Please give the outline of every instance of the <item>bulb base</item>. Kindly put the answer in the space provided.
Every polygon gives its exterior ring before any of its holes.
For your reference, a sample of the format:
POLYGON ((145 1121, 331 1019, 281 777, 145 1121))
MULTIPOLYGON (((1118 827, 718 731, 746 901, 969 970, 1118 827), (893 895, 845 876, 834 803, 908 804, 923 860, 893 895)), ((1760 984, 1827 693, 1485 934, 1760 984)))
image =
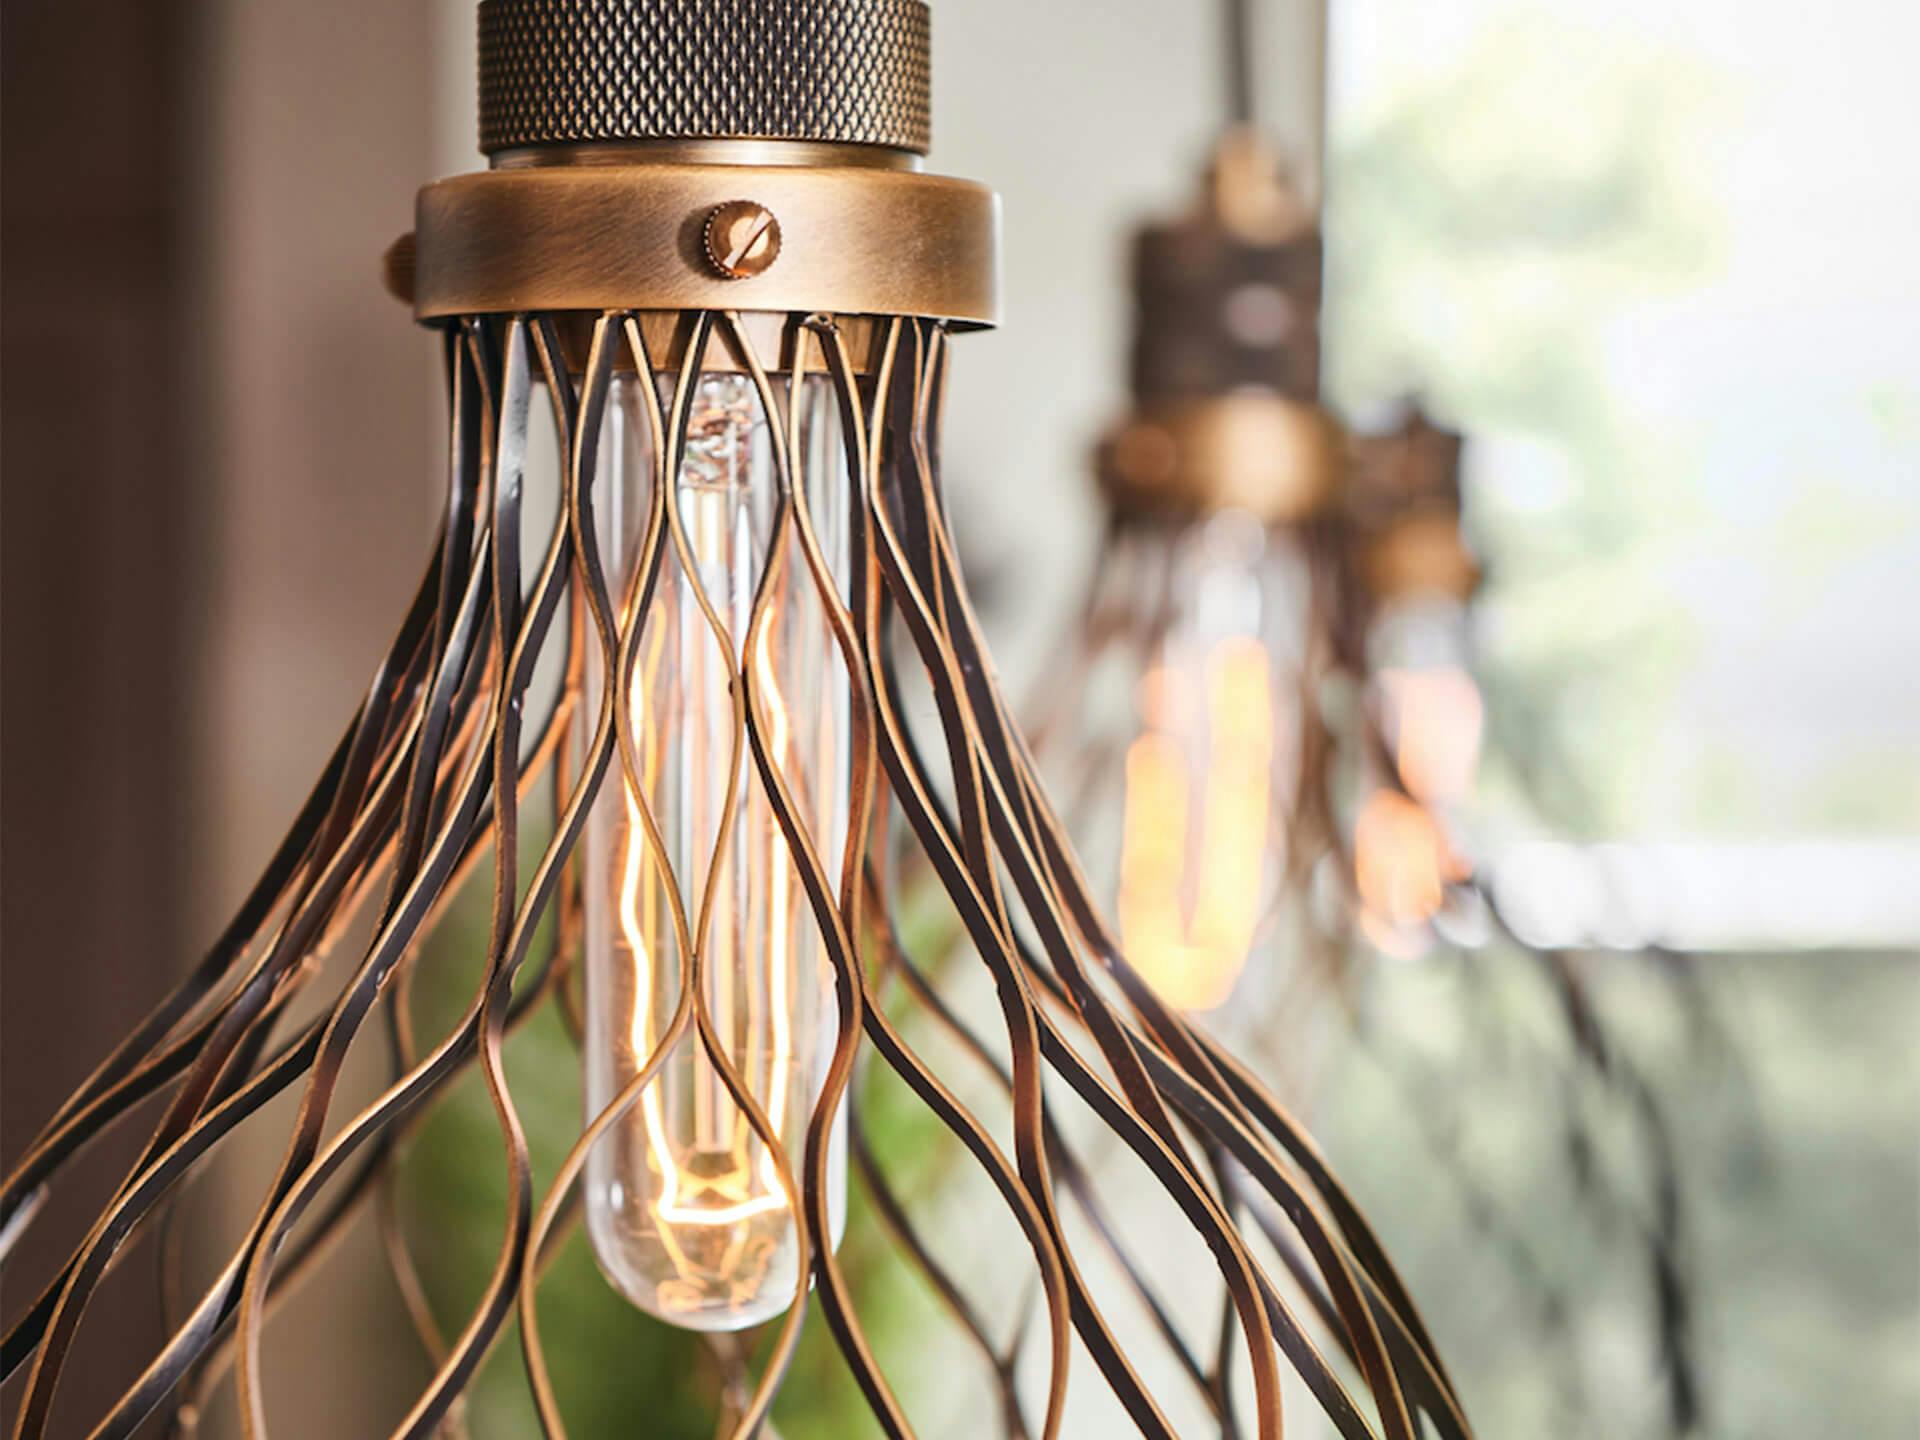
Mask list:
POLYGON ((1179 519, 1226 509, 1246 510, 1268 524, 1299 523, 1323 510, 1337 490, 1341 455, 1337 426, 1317 407, 1268 392, 1252 391, 1144 406, 1098 446, 1096 462, 1101 488, 1116 514, 1129 518, 1179 519))
POLYGON ((1424 592, 1466 601, 1481 584, 1482 571, 1462 532, 1461 435, 1433 422, 1416 406, 1409 405, 1401 423, 1391 431, 1355 437, 1350 446, 1350 480, 1344 497, 1356 576, 1376 606, 1424 592))

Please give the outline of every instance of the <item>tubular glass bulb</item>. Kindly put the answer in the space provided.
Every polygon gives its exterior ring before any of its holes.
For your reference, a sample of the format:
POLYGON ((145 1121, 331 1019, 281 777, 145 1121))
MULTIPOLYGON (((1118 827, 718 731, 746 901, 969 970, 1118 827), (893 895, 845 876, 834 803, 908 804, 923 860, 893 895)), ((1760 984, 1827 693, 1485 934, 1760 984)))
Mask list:
MULTIPOLYGON (((663 873, 643 827, 641 802, 615 765, 591 814, 583 845, 586 998, 585 1101, 590 1119, 617 1096, 656 1048, 679 1002, 682 966, 668 889, 677 882, 704 974, 705 998, 724 1051, 777 1132, 798 1184, 804 1133, 837 1037, 830 973, 815 920, 746 742, 735 731, 731 685, 744 666, 754 669, 767 744, 830 875, 836 876, 848 837, 850 742, 848 680, 790 527, 766 625, 747 654, 749 623, 771 554, 778 487, 768 418, 751 376, 713 371, 696 380, 684 458, 671 485, 690 564, 669 544, 628 693, 643 793, 657 824, 672 874, 663 873), (701 600, 728 632, 723 643, 701 600)), ((784 1312, 797 1284, 797 1227, 773 1162, 691 1029, 638 1100, 594 1147, 585 1173, 587 1225, 600 1268, 639 1307, 685 1328, 736 1331, 784 1312)), ((597 490, 610 581, 621 595, 645 528, 652 460, 639 380, 619 378, 610 397, 597 490)), ((821 543, 838 574, 847 573, 847 482, 837 408, 824 378, 801 387, 801 455, 821 543)), ((844 1215, 844 1110, 833 1134, 827 1183, 836 1245, 844 1215)), ((590 645, 586 724, 596 716, 602 677, 590 645)))
POLYGON ((1468 616, 1464 606, 1450 597, 1423 594, 1387 605, 1373 622, 1368 637, 1368 705, 1404 790, 1377 782, 1368 785, 1355 822, 1354 857, 1362 927, 1376 945, 1389 954, 1413 957, 1427 949, 1429 924, 1445 903, 1447 886, 1465 877, 1450 831, 1458 806, 1469 794, 1477 767, 1484 725, 1484 704, 1469 666, 1468 616))
MULTIPOLYGON (((1285 828, 1298 769, 1299 713, 1310 588, 1307 562, 1298 545, 1243 512, 1228 511, 1182 527, 1136 526, 1122 530, 1109 552, 1090 617, 1086 730, 1109 729, 1106 744, 1078 742, 1092 768, 1122 777, 1117 816, 1093 794, 1072 812, 1088 817, 1080 829, 1096 875, 1107 865, 1122 942, 1129 959, 1165 1001, 1190 1011, 1217 1008, 1232 995, 1251 954, 1271 929, 1286 853, 1285 828), (1118 833, 1118 850, 1100 854, 1100 839, 1118 833)), ((1084 793, 1103 789, 1102 775, 1089 771, 1084 793)))
POLYGON ((1468 616, 1464 605, 1446 596, 1419 596, 1387 606, 1371 627, 1367 642, 1372 706, 1403 783, 1415 799, 1444 810, 1464 799, 1472 786, 1482 739, 1484 711, 1479 689, 1469 667, 1468 616))

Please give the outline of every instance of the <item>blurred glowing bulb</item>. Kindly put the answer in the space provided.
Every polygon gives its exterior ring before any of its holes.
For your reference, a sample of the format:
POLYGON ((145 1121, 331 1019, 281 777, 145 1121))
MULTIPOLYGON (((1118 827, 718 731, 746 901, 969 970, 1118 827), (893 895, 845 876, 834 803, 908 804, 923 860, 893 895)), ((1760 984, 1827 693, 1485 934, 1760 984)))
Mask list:
MULTIPOLYGON (((796 554, 776 584, 772 613, 749 657, 743 653, 758 585, 767 567, 776 489, 766 417, 748 376, 716 373, 698 378, 685 453, 670 496, 684 526, 692 573, 670 554, 640 645, 629 695, 642 786, 673 871, 669 879, 648 844, 638 797, 615 769, 590 819, 585 841, 586 1107, 593 1116, 613 1099, 655 1052, 678 1003, 682 968, 668 889, 676 880, 699 951, 709 1012, 728 1059, 772 1124, 797 1176, 803 1135, 837 1032, 816 924, 750 757, 737 751, 730 690, 744 665, 755 671, 767 744, 830 868, 837 868, 848 825, 848 699, 823 612, 796 554), (730 635, 726 654, 699 602, 701 589, 730 635), (740 764, 739 787, 729 794, 729 770, 740 764), (699 915, 708 895, 712 907, 703 935, 699 915)), ((751 1127, 694 1034, 682 1037, 654 1081, 591 1153, 586 1173, 586 1220, 598 1262, 616 1286, 643 1309, 689 1329, 734 1330, 761 1323, 787 1308, 797 1283, 798 1233, 772 1152, 751 1127)), ((610 407, 598 484, 607 521, 609 574, 623 580, 633 564, 650 471, 635 381, 619 381, 610 407)), ((803 449, 828 457, 808 470, 823 515, 843 512, 845 475, 830 392, 821 381, 802 392, 803 449)), ((844 1208, 843 1126, 836 1128, 829 1184, 836 1243, 844 1208)))
POLYGON ((1446 806, 1467 797, 1478 763, 1485 712, 1477 683, 1462 667, 1448 664, 1422 668, 1392 667, 1377 675, 1385 731, 1401 778, 1410 794, 1431 804, 1446 806))
POLYGON ((1155 671, 1142 680, 1144 731, 1128 749, 1118 908, 1125 953, 1168 1003, 1190 1009, 1213 1008, 1227 999, 1249 955, 1261 917, 1264 842, 1270 819, 1274 726, 1269 659, 1257 642, 1238 636, 1223 640, 1206 657, 1199 677, 1155 671), (1198 680, 1199 715, 1184 715, 1196 697, 1189 692, 1186 707, 1176 703, 1183 681, 1198 680))
POLYGON ((1122 947, 1134 967, 1164 1000, 1188 1011, 1217 1008, 1233 994, 1272 917, 1284 861, 1284 821, 1298 746, 1295 712, 1282 700, 1299 681, 1308 590, 1305 558, 1291 541, 1242 511, 1225 511, 1186 525, 1137 524, 1120 531, 1104 561, 1088 630, 1088 680, 1068 758, 1085 764, 1086 805, 1071 812, 1113 891, 1122 947), (1104 666, 1124 671, 1124 690, 1109 696, 1097 684, 1104 666), (1104 750, 1101 730, 1116 743, 1104 750))
POLYGON ((1439 825, 1426 807, 1391 790, 1378 789, 1367 797, 1356 820, 1354 844, 1356 884, 1362 906, 1361 929, 1383 952, 1412 959, 1425 949, 1425 928, 1444 903, 1447 883, 1458 877, 1458 868, 1439 825))
POLYGON ((1444 596, 1420 595, 1385 607, 1369 635, 1370 704, 1403 790, 1379 784, 1363 799, 1354 830, 1354 862, 1362 931, 1384 952, 1409 958, 1422 954, 1430 942, 1429 924, 1446 903, 1447 888, 1468 874, 1447 832, 1452 811, 1469 796, 1477 767, 1484 728, 1484 703, 1467 664, 1467 617, 1464 604, 1444 596))

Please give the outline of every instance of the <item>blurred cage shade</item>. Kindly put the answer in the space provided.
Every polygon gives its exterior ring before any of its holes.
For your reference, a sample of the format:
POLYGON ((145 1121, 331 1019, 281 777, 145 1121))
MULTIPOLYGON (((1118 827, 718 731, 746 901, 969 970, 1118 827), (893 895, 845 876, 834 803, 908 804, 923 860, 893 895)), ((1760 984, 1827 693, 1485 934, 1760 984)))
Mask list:
MULTIPOLYGON (((1920 995, 1920 299, 1920 171, 1897 158, 1920 116, 1909 72, 1920 19, 1908 6, 1849 0, 1810 22, 1799 5, 1357 1, 1333 6, 1326 345, 1330 399, 1353 416, 1414 388, 1474 437, 1469 518, 1489 565, 1482 675, 1500 754, 1479 798, 1495 876, 1547 945, 1684 948, 1743 1043, 1740 1085, 1680 1105, 1677 1129, 1709 1194, 1696 1236, 1714 1436, 1912 1435, 1920 1418, 1920 1050, 1911 1041, 1920 995)), ((0 17, 4 515, 0 1149, 12 1150, 205 937, 301 795, 396 615, 429 520, 444 416, 433 345, 378 288, 378 259, 426 178, 472 167, 472 2, 11 0, 0 17)), ((950 0, 937 4, 936 156, 1002 190, 1006 208, 1006 322, 954 374, 947 459, 966 547, 992 584, 987 626, 1016 691, 1028 685, 1078 586, 1096 528, 1086 449, 1122 390, 1126 229, 1181 197, 1218 114, 1212 8, 1141 0, 950 0)), ((1488 1285, 1465 1216, 1408 1193, 1421 1142, 1359 1058, 1333 1058, 1313 1118, 1429 1304, 1487 1436, 1526 1433, 1541 1409, 1525 1314, 1488 1285)), ((1389 970, 1371 1001, 1382 1031, 1476 1108, 1468 1144, 1618 1351, 1639 1346, 1623 1285, 1560 1228, 1562 1154, 1520 1095, 1469 1069, 1468 990, 1448 967, 1389 970)), ((281 1396, 276 1436, 381 1433, 416 1377, 393 1296, 367 1238, 270 1338, 364 1381, 281 1396)), ((1274 1, 1262 38, 1268 123, 1314 168, 1300 8, 1274 1)), ((1698 1041, 1661 1021, 1639 968, 1593 969, 1610 1013, 1655 1066, 1682 1077, 1698 1041)), ((1609 1435, 1660 1434, 1650 1377, 1626 1385, 1609 1435)), ((144 1289, 94 1320, 145 1339, 144 1289)), ((9 1310, 36 1277, 8 1274, 9 1310)))

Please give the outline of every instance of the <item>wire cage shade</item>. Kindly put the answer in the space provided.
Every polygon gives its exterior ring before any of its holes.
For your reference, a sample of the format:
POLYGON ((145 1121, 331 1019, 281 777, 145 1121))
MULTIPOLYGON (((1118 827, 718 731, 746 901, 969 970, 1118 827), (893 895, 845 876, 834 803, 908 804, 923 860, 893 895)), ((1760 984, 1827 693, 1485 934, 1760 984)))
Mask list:
POLYGON ((997 684, 948 534, 937 444, 949 329, 921 318, 611 312, 465 316, 445 325, 452 448, 443 528, 417 595, 339 746, 261 878, 207 956, 53 1116, 4 1185, 5 1247, 13 1248, 72 1157, 145 1100, 167 1096, 134 1164, 52 1283, 9 1324, 3 1372, 21 1372, 16 1437, 47 1434, 62 1373, 100 1283, 244 1120, 282 1092, 301 1097, 285 1152, 244 1235, 129 1389, 88 1418, 95 1436, 130 1436, 155 1412, 189 1418, 230 1368, 248 1436, 270 1432, 260 1339, 277 1302, 391 1177, 404 1138, 457 1078, 477 1067, 493 1104, 510 1182, 505 1228, 487 1287, 395 1434, 434 1435, 514 1317, 544 1433, 566 1433, 539 1336, 539 1276, 578 1213, 577 1183, 593 1149, 645 1095, 674 1053, 698 1052, 757 1141, 797 1236, 790 1298, 756 1373, 740 1375, 729 1433, 759 1434, 815 1302, 883 1432, 914 1433, 869 1344, 835 1250, 830 1152, 857 1062, 869 1054, 897 1074, 989 1179, 1024 1240, 1047 1337, 1045 1383, 1024 1386, 885 1182, 884 1153, 855 1126, 853 1156, 902 1248, 931 1272, 998 1384, 977 1426, 1012 1436, 1060 1434, 1075 1339, 1143 1435, 1175 1434, 1077 1264, 1062 1213, 1072 1204, 1098 1218, 1091 1176, 1060 1137, 1061 1084, 1143 1165, 1211 1254, 1228 1301, 1214 1363, 1204 1366, 1162 1312, 1155 1330, 1226 1433, 1281 1434, 1283 1366, 1293 1369, 1343 1440, 1471 1434, 1438 1353, 1380 1243, 1306 1135, 1249 1071, 1158 999, 1128 964, 1091 895, 997 684), (796 1144, 789 1144, 711 1009, 707 979, 717 891, 678 868, 649 799, 633 676, 667 583, 690 585, 713 658, 710 699, 728 718, 711 742, 730 797, 752 792, 770 815, 832 980, 833 1044, 796 1144), (581 838, 608 787, 623 790, 665 899, 678 999, 628 1078, 587 1123, 547 1193, 537 1196, 502 1052, 507 1032, 550 1003, 577 1027, 581 838), (746 377, 765 423, 773 483, 765 564, 738 631, 701 587, 676 489, 700 375, 719 366, 746 377), (757 646, 786 588, 808 592, 824 620, 848 697, 844 835, 825 834, 803 792, 826 779, 792 762, 757 646), (993 981, 1004 1035, 969 1031, 901 942, 891 920, 879 834, 899 817, 993 981), (453 1029, 423 1045, 408 999, 418 950, 466 873, 490 862, 494 889, 483 978, 453 1029), (651 475, 626 582, 608 574, 601 451, 610 393, 622 373, 634 378, 651 475), (894 980, 922 1012, 959 1034, 1005 1089, 1011 1154, 911 1042, 882 999, 894 980), (563 492, 533 568, 523 568, 530 416, 551 407, 563 492), (333 1117, 349 1049, 385 1005, 395 1077, 373 1103, 342 1123, 333 1117), (313 1020, 289 1021, 324 952, 370 913, 371 938, 313 1020), (839 452, 803 441, 801 389, 825 385, 839 420, 839 452), (544 780, 554 801, 550 835, 532 864, 521 864, 522 811, 544 780), (900 698, 904 665, 922 671, 938 725, 918 734, 900 698), (844 547, 822 544, 818 496, 845 494, 844 547), (1236 1414, 1235 1375, 1248 1377, 1251 1411, 1236 1414))

